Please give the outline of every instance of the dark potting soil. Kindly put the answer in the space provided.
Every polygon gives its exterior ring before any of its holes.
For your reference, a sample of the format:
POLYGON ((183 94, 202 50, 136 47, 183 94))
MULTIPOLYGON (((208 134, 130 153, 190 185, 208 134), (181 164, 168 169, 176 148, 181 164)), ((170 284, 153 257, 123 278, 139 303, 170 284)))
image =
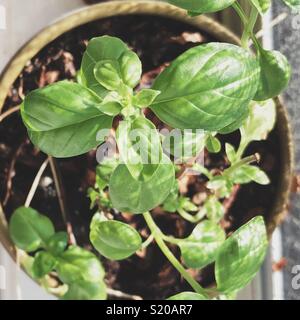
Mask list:
MULTIPOLYGON (((19 104, 24 96, 32 90, 62 79, 74 79, 81 62, 88 40, 95 36, 108 35, 119 37, 129 45, 139 56, 142 61, 144 75, 140 86, 147 87, 164 66, 190 47, 215 40, 208 35, 188 25, 172 20, 151 16, 141 16, 135 15, 110 18, 87 24, 68 32, 45 47, 28 63, 12 87, 5 102, 4 111, 19 104)), ((23 205, 34 178, 46 156, 29 143, 26 131, 19 114, 15 113, 0 124, 0 196, 8 219, 17 207, 23 205)), ((156 245, 152 244, 144 251, 124 261, 114 262, 101 258, 107 271, 106 281, 109 286, 127 293, 141 296, 146 299, 163 299, 173 294, 191 289, 164 257, 156 245)), ((280 164, 279 144, 277 135, 275 130, 266 141, 253 143, 247 151, 248 155, 257 152, 261 155, 260 167, 267 172, 273 184, 267 186, 260 186, 253 183, 236 188, 230 200, 225 201, 226 214, 222 224, 227 232, 231 232, 256 215, 263 214, 267 220, 276 191, 280 164)), ((95 210, 90 210, 90 204, 86 194, 88 188, 94 185, 96 160, 95 150, 85 155, 68 159, 59 159, 57 162, 65 191, 67 208, 78 244, 92 250, 88 237, 89 233, 89 224, 95 210)), ((31 206, 51 218, 58 230, 64 230, 66 226, 62 217, 51 172, 49 167, 44 174, 34 198, 31 206)), ((164 232, 179 237, 186 237, 194 227, 176 215, 156 209, 153 213, 155 219, 164 232)), ((192 199, 199 206, 207 196, 204 177, 200 176, 181 182, 181 191, 192 199)), ((224 143, 229 142, 237 146, 240 138, 239 133, 235 133, 221 137, 223 149, 219 155, 205 154, 205 165, 210 169, 222 170, 228 165, 224 151, 224 143)), ((150 234, 141 216, 117 213, 113 211, 111 213, 115 218, 129 223, 139 230, 144 238, 150 234)), ((210 285, 214 279, 213 267, 210 266, 201 272, 192 271, 194 276, 204 285, 210 285)), ((161 125, 148 110, 147 115, 159 125, 161 125)), ((179 252, 176 247, 172 247, 173 252, 179 257, 179 252)))

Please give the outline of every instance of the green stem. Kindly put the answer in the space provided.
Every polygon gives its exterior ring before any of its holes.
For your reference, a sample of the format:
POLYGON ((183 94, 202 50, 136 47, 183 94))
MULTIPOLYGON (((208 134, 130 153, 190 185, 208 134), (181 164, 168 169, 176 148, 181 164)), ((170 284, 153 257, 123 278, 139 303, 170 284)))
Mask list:
POLYGON ((165 243, 163 239, 164 236, 159 228, 155 223, 150 213, 148 212, 147 212, 143 214, 145 220, 157 244, 163 253, 167 258, 170 262, 190 285, 194 290, 196 292, 203 295, 207 296, 205 292, 205 289, 200 286, 196 281, 187 271, 176 258, 165 243))
POLYGON ((154 236, 152 235, 150 235, 142 244, 142 249, 144 249, 148 247, 153 241, 154 240, 154 236))
POLYGON ((257 20, 259 14, 257 9, 253 6, 252 5, 250 16, 248 21, 246 25, 241 39, 242 47, 247 48, 248 48, 248 42, 250 38, 253 34, 253 30, 257 20))
POLYGON ((256 154, 251 156, 246 157, 243 159, 239 161, 223 172, 223 176, 228 176, 238 168, 244 165, 249 164, 254 162, 258 162, 259 158, 260 157, 256 154))
POLYGON ((236 12, 239 16, 244 25, 247 25, 248 23, 248 18, 247 18, 245 13, 243 9, 238 2, 235 2, 232 6, 236 12))
POLYGON ((178 208, 177 211, 181 217, 188 221, 192 223, 196 223, 203 218, 203 216, 202 212, 198 212, 197 214, 193 215, 190 214, 183 209, 182 208, 178 208))

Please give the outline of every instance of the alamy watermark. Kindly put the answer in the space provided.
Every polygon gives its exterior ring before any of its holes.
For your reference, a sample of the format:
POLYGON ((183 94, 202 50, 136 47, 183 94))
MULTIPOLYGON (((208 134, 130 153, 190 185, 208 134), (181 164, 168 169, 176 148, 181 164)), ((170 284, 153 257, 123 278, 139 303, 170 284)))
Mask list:
POLYGON ((155 129, 143 128, 131 129, 126 121, 122 121, 119 126, 123 129, 118 132, 118 137, 116 138, 111 130, 107 129, 100 130, 97 135, 97 141, 106 141, 98 148, 96 156, 99 164, 106 160, 115 160, 118 153, 120 155, 118 161, 123 164, 130 165, 161 164, 166 162, 170 158, 177 164, 193 165, 195 163, 204 164, 204 153, 202 152, 204 147, 206 136, 204 131, 199 129, 195 130, 189 129, 181 130, 177 129, 169 130, 165 128, 159 131, 155 129), (167 157, 162 156, 163 152, 167 157))
POLYGON ((300 288, 300 265, 295 265, 294 267, 293 265, 292 271, 291 271, 294 276, 292 279, 292 280, 291 284, 293 289, 295 290, 299 290, 300 288))

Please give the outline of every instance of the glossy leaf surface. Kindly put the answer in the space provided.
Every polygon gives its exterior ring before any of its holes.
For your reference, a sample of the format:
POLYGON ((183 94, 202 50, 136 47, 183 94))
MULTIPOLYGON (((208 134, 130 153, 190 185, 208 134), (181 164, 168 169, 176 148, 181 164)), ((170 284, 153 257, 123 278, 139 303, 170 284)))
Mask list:
POLYGON ((133 254, 141 248, 142 240, 138 232, 131 226, 121 222, 112 220, 110 221, 98 221, 93 223, 90 234, 90 239, 93 245, 96 249, 101 254, 107 258, 113 260, 120 260, 125 259, 133 254))
POLYGON ((223 244, 220 249, 216 260, 215 271, 216 279, 219 291, 226 293, 234 292, 246 286, 255 276, 262 264, 265 256, 268 244, 265 225, 262 217, 259 216, 254 218, 231 235, 223 244))
POLYGON ((160 74, 153 85, 153 89, 163 92, 156 99, 150 107, 160 119, 172 127, 182 129, 203 129, 209 131, 217 131, 228 126, 237 121, 246 110, 250 101, 254 96, 257 90, 260 69, 256 58, 254 57, 246 50, 234 45, 222 43, 211 43, 193 48, 187 51, 178 58, 167 68, 160 74))

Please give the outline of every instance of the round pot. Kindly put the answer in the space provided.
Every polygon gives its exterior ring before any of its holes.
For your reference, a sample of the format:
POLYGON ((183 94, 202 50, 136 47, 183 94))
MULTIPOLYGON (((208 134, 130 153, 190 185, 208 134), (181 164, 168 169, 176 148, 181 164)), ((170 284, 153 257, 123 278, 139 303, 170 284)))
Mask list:
MULTIPOLYGON (((21 72, 28 61, 32 58, 46 45, 64 33, 74 28, 92 21, 119 15, 145 14, 165 17, 181 21, 199 28, 199 30, 208 34, 219 41, 239 44, 239 39, 230 31, 215 21, 203 15, 198 17, 189 18, 184 10, 179 9, 164 2, 154 1, 111 1, 84 8, 64 18, 52 25, 46 28, 39 33, 21 49, 12 59, 5 69, 0 78, 0 112, 2 108, 9 89, 21 72)), ((273 200, 272 210, 266 215, 268 235, 270 237, 276 226, 283 220, 286 210, 289 196, 290 186, 293 169, 293 147, 290 127, 286 110, 283 105, 281 100, 277 97, 276 101, 277 109, 277 121, 276 128, 280 152, 280 169, 278 173, 279 181, 277 184, 276 196, 273 200)), ((7 227, 7 223, 3 209, 0 203, 0 241, 15 260, 16 256, 14 246, 9 237, 7 227)))

